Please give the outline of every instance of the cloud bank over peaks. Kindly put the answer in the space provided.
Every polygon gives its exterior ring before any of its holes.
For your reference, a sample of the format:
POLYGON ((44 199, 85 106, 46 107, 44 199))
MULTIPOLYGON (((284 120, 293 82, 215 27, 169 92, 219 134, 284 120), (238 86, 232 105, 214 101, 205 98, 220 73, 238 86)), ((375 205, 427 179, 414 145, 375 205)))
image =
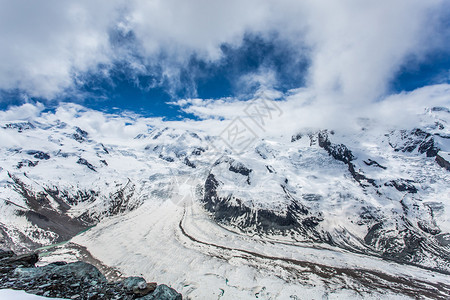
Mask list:
MULTIPOLYGON (((243 101, 231 97, 217 100, 191 99, 178 100, 172 104, 198 117, 196 120, 186 119, 175 121, 167 121, 160 118, 150 118, 125 113, 115 114, 105 113, 69 103, 62 103, 53 111, 47 111, 43 104, 29 104, 13 107, 5 111, 0 111, 0 120, 6 122, 23 120, 45 124, 59 124, 63 122, 87 131, 91 137, 106 142, 126 144, 139 134, 146 134, 154 128, 163 128, 168 127, 205 133, 212 136, 219 136, 238 117, 257 134, 260 139, 281 138, 290 140, 291 136, 299 132, 309 133, 324 129, 335 130, 341 133, 351 133, 364 134, 363 128, 368 127, 371 131, 376 130, 383 134, 394 129, 411 129, 424 125, 435 125, 430 117, 425 118, 426 124, 421 124, 425 115, 433 107, 450 107, 450 84, 441 84, 418 89, 414 91, 391 95, 380 101, 356 107, 349 104, 345 106, 337 103, 324 106, 317 100, 318 94, 312 89, 304 88, 293 90, 285 95, 274 90, 260 90, 253 100, 243 101), (252 118, 245 112, 254 112, 252 106, 256 104, 261 107, 268 103, 273 110, 271 117, 265 118, 263 128, 257 126, 252 118), (266 102, 275 100, 274 104, 266 102)), ((14 146, 16 141, 5 141, 8 147, 14 146)), ((440 114, 445 117, 445 124, 450 123, 447 114, 440 114)))
MULTIPOLYGON (((214 122, 216 128, 219 123, 226 124, 238 117, 252 125, 252 120, 246 112, 252 111, 252 106, 257 105, 264 107, 266 101, 275 101, 276 107, 271 107, 272 112, 270 118, 264 109, 259 111, 266 116, 264 130, 260 132, 260 136, 272 136, 289 135, 299 131, 315 131, 325 129, 331 129, 343 132, 360 132, 363 127, 369 125, 373 128, 384 132, 395 129, 412 129, 420 125, 422 116, 431 107, 450 107, 450 84, 441 84, 424 87, 413 91, 390 95, 375 102, 367 103, 339 103, 330 98, 325 98, 315 90, 310 88, 304 88, 293 90, 285 94, 272 90, 262 90, 252 99, 248 101, 241 101, 235 98, 226 98, 217 100, 207 99, 193 99, 181 100, 173 102, 186 112, 198 116, 202 121, 197 124, 204 122, 209 125, 214 122)), ((223 124, 222 129, 227 126, 223 124)))

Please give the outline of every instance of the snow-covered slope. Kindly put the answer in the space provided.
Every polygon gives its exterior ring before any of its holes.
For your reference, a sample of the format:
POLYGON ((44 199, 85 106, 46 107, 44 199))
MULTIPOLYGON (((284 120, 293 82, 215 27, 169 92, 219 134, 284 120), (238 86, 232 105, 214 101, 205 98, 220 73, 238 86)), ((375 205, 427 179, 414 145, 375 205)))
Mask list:
MULTIPOLYGON (((80 122, 91 111, 79 110, 80 117, 61 119, 66 113, 80 108, 62 106, 57 113, 46 113, 25 121, 3 121, 1 125, 0 172, 0 235, 2 245, 16 249, 31 249, 67 240, 90 227, 72 241, 86 247, 95 257, 129 275, 142 274, 150 280, 159 277, 187 295, 200 298, 213 294, 227 298, 254 295, 265 298, 297 295, 303 284, 311 288, 311 296, 323 295, 341 288, 341 296, 353 295, 356 285, 365 293, 394 293, 409 296, 425 291, 435 297, 448 295, 450 264, 450 178, 449 174, 450 114, 447 108, 438 107, 425 110, 417 127, 382 131, 368 121, 359 131, 345 132, 322 129, 286 133, 281 136, 265 136, 238 154, 220 144, 220 139, 204 129, 193 130, 183 122, 166 123, 149 120, 136 131, 99 134, 91 124, 80 122), (238 281, 244 273, 254 279, 238 281), (409 282, 412 276, 421 280, 409 282), (388 283, 398 277, 397 284, 388 283)), ((126 127, 129 117, 106 116, 126 127)))
POLYGON ((198 155, 190 153, 202 150, 202 142, 196 134, 171 130, 170 133, 164 134, 169 128, 155 129, 145 135, 139 135, 123 144, 105 144, 90 137, 89 133, 79 127, 53 119, 54 115, 47 115, 33 122, 4 122, 0 129, 3 141, 11 141, 10 145, 0 148, 0 212, 2 216, 0 227, 3 237, 1 241, 6 246, 16 248, 24 247, 29 248, 67 240, 75 234, 95 224, 105 217, 131 211, 154 196, 168 198, 168 187, 162 183, 171 181, 172 169, 168 167, 170 163, 181 159, 185 166, 190 164, 189 157, 198 155), (198 139, 198 143, 191 142, 198 139))
POLYGON ((436 153, 447 143, 445 138, 428 134, 416 135, 418 128, 411 131, 393 132, 380 136, 372 136, 365 132, 352 137, 322 131, 297 136, 291 146, 284 142, 263 141, 252 151, 238 157, 226 156, 216 161, 205 183, 204 205, 216 220, 231 228, 237 228, 248 233, 266 233, 287 236, 296 241, 314 241, 336 245, 345 249, 377 255, 398 261, 407 262, 442 270, 450 271, 448 246, 449 236, 448 202, 450 191, 448 172, 435 162, 436 153), (399 149, 391 146, 394 140, 403 147, 399 149), (432 153, 428 158, 425 152, 432 153))

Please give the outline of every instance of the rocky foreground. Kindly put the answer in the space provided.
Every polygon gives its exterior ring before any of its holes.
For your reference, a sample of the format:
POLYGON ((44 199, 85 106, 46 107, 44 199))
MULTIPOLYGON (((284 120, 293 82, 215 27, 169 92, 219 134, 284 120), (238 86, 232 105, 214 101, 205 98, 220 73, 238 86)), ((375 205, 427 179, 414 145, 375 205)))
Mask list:
POLYGON ((39 261, 39 256, 35 253, 22 255, 17 255, 12 251, 0 249, 0 289, 6 288, 10 289, 25 290, 26 292, 47 297, 53 297, 73 299, 129 299, 156 300, 160 299, 169 300, 178 300, 183 299, 181 295, 173 289, 165 285, 159 285, 155 283, 147 283, 143 277, 128 277, 116 282, 109 282, 103 274, 93 265, 80 261, 72 263, 58 262, 53 263, 40 267, 35 267, 35 263, 39 261))

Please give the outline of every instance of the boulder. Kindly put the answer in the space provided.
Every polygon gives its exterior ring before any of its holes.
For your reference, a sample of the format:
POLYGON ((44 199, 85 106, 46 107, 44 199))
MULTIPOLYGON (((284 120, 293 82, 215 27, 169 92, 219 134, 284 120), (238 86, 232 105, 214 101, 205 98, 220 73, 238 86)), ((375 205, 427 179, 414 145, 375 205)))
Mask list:
POLYGON ((180 300, 182 299, 182 295, 175 290, 171 288, 166 285, 162 284, 157 286, 154 292, 146 296, 137 299, 146 300, 180 300))
POLYGON ((131 293, 138 296, 143 296, 147 295, 152 292, 156 290, 157 284, 155 283, 147 283, 145 279, 141 277, 128 277, 121 281, 120 283, 128 293, 131 293))
POLYGON ((36 268, 17 268, 13 273, 19 277, 39 279, 43 278, 60 277, 64 277, 70 275, 72 279, 84 280, 88 279, 91 280, 95 280, 99 282, 107 282, 105 276, 94 266, 90 264, 83 262, 79 261, 77 262, 65 264, 60 262, 48 264, 48 265, 36 268))
POLYGON ((0 249, 0 259, 11 257, 15 255, 13 251, 6 249, 0 249))
POLYGON ((34 267, 35 263, 39 260, 38 254, 34 253, 30 254, 26 254, 17 256, 13 254, 13 255, 9 257, 2 260, 2 264, 5 265, 9 265, 19 267, 19 266, 24 267, 34 267))

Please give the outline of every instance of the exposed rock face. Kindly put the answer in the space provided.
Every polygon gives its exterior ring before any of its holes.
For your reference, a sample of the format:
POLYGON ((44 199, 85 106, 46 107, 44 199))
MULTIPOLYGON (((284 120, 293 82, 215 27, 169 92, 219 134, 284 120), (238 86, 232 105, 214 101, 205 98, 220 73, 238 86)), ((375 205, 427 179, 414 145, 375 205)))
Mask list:
POLYGON ((192 168, 196 168, 195 164, 190 161, 187 157, 185 157, 184 162, 186 165, 192 168))
POLYGON ((18 205, 10 201, 6 200, 6 204, 14 206, 17 210, 15 215, 26 217, 27 221, 46 232, 39 231, 34 234, 48 239, 44 240, 45 244, 40 241, 38 243, 31 238, 12 228, 5 228, 0 223, 0 246, 6 247, 21 252, 26 251, 30 251, 46 244, 52 244, 68 240, 80 232, 96 224, 101 217, 122 213, 128 210, 132 210, 138 207, 139 203, 133 200, 135 185, 129 180, 124 184, 117 185, 113 192, 108 195, 108 205, 104 207, 97 213, 93 211, 89 212, 85 212, 77 216, 72 215, 70 211, 73 206, 84 204, 91 204, 99 198, 99 192, 92 190, 81 190, 75 191, 61 190, 56 186, 36 186, 24 175, 14 175, 8 172, 8 176, 11 181, 11 186, 15 192, 22 196, 26 205, 18 205), (11 240, 8 236, 13 235, 19 238, 20 244, 11 240))
POLYGON ((0 247, 0 259, 6 258, 14 256, 14 252, 10 250, 5 249, 1 249, 0 247))
POLYGON ((14 270, 18 267, 33 267, 38 260, 38 255, 36 254, 15 255, 15 253, 11 251, 2 249, 0 252, 0 274, 6 274, 14 270))
POLYGON ((387 168, 379 164, 378 162, 371 159, 366 160, 368 161, 364 161, 365 164, 369 166, 373 166, 378 167, 382 169, 386 170, 387 168))
MULTIPOLYGON (((345 145, 341 144, 335 144, 331 143, 329 139, 327 130, 323 130, 318 133, 317 136, 318 145, 324 149, 335 159, 344 163, 348 165, 348 169, 353 177, 361 186, 366 187, 370 184, 376 187, 375 180, 368 178, 363 174, 355 168, 355 166, 352 162, 356 157, 352 153, 345 145)), ((311 143, 313 142, 313 138, 311 138, 311 143)))
POLYGON ((324 131, 320 131, 318 134, 318 142, 319 146, 323 148, 334 158, 347 164, 354 160, 355 158, 351 151, 344 145, 342 144, 332 144, 329 139, 328 137, 328 133, 325 129, 324 131))
POLYGON ((395 132, 391 132, 391 136, 396 136, 396 142, 390 142, 391 147, 396 151, 408 152, 412 152, 416 150, 421 154, 426 153, 426 157, 435 157, 439 150, 435 143, 433 136, 429 133, 417 128, 410 131, 402 130, 395 132))
POLYGON ((87 139, 88 135, 88 133, 80 128, 78 127, 76 127, 76 131, 75 132, 72 136, 75 140, 81 143, 85 141, 87 139))
POLYGON ((5 124, 3 128, 8 129, 14 129, 18 131, 20 133, 24 131, 25 130, 34 129, 35 127, 32 123, 28 122, 12 122, 14 123, 9 123, 5 124))
POLYGON ((25 159, 23 160, 19 162, 18 161, 17 168, 20 169, 25 166, 26 167, 34 167, 40 162, 38 161, 31 161, 27 159, 25 159))
MULTIPOLYGON (((322 159, 304 163, 311 158, 303 148, 298 153, 283 157, 277 153, 278 149, 263 143, 255 147, 255 158, 247 159, 230 155, 223 156, 214 163, 204 184, 202 199, 204 207, 216 221, 230 228, 253 234, 272 234, 290 236, 303 240, 326 243, 352 251, 373 255, 400 262, 420 265, 429 257, 433 257, 433 268, 446 271, 450 268, 448 261, 446 237, 437 224, 435 218, 440 212, 438 203, 434 205, 424 205, 418 197, 422 187, 418 179, 392 179, 391 166, 382 156, 376 155, 372 158, 357 148, 352 152, 348 146, 337 142, 339 135, 331 134, 327 129, 318 132, 295 136, 293 147, 306 147, 308 141, 316 156, 323 155, 322 159), (343 227, 338 229, 327 227, 327 216, 331 210, 316 210, 317 204, 332 200, 333 194, 328 194, 329 199, 317 194, 314 189, 300 195, 299 190, 308 185, 308 180, 296 185, 297 176, 308 170, 309 164, 327 164, 334 164, 340 171, 350 175, 344 175, 348 180, 357 182, 360 190, 379 198, 391 197, 397 208, 392 211, 392 218, 383 210, 367 203, 355 214, 358 219, 353 223, 367 228, 363 236, 357 237, 343 227), (287 164, 276 161, 284 158, 289 159, 288 163, 297 164, 297 159, 302 162, 298 166, 299 171, 288 178, 283 167, 287 164), (254 203, 273 200, 265 193, 258 192, 258 189, 275 194, 280 201, 271 202, 265 207, 260 207, 254 203), (403 210, 403 214, 398 216, 398 209, 403 210), (264 160, 255 162, 251 159, 264 160)), ((419 142, 414 149, 420 149, 414 155, 430 162, 421 152, 428 144, 419 142)), ((344 203, 353 197, 341 192, 339 199, 344 203)), ((431 140, 429 135, 414 131, 413 136, 425 137, 427 142, 431 140)))
POLYGON ((27 151, 27 152, 28 155, 32 155, 34 158, 42 160, 46 160, 50 159, 50 155, 42 151, 34 150, 29 150, 31 151, 27 151))
MULTIPOLYGON (((285 209, 281 211, 276 211, 252 207, 245 204, 239 199, 234 199, 231 201, 230 197, 220 197, 217 192, 217 189, 220 185, 213 174, 209 174, 204 186, 204 192, 203 202, 205 209, 212 213, 216 221, 225 224, 235 226, 244 231, 254 231, 264 233, 270 233, 285 234, 290 231, 296 231, 303 235, 308 236, 317 241, 329 241, 329 237, 313 229, 324 219, 319 215, 315 215, 310 214, 307 208, 290 196, 285 187, 281 187, 288 199, 289 203, 285 209)), ((245 177, 252 171, 243 167, 244 172, 238 172, 245 177)), ((232 168, 231 172, 237 171, 232 168)))
POLYGON ((72 237, 79 232, 94 224, 91 220, 87 220, 80 217, 73 217, 67 214, 67 212, 70 206, 57 195, 59 195, 58 191, 47 190, 46 192, 37 193, 31 190, 22 180, 15 176, 11 175, 9 177, 13 180, 16 191, 23 196, 26 201, 28 208, 22 207, 17 213, 26 217, 29 222, 39 227, 50 231, 57 234, 56 242, 64 241, 72 237), (49 199, 55 200, 58 204, 58 208, 53 208, 49 199))
POLYGON ((138 299, 147 300, 159 300, 157 299, 164 300, 181 300, 182 298, 181 294, 177 293, 174 289, 171 288, 166 285, 162 284, 157 286, 154 292, 143 297, 142 297, 138 299))
MULTIPOLYGON (((441 269, 448 269, 450 256, 446 250, 441 247, 437 240, 428 238, 414 227, 412 223, 405 219, 403 224, 404 228, 395 236, 388 234, 389 229, 385 228, 385 224, 382 222, 377 223, 371 227, 364 240, 369 245, 382 250, 382 257, 399 262, 408 262, 417 263, 424 259, 424 257, 431 255, 438 257, 443 268, 441 269)), ((434 229, 424 229, 428 233, 434 229)), ((431 232, 435 234, 438 232, 431 232)))
POLYGON ((58 262, 53 263, 40 267, 34 265, 38 260, 38 254, 29 254, 17 256, 11 251, 5 250, 0 250, 0 288, 8 288, 24 290, 30 293, 43 296, 76 299, 146 299, 163 300, 172 299, 177 300, 182 299, 182 295, 165 285, 158 285, 155 283, 148 283, 141 277, 128 277, 118 282, 108 282, 104 275, 93 265, 83 262, 76 262, 72 263, 58 262))
POLYGON ((450 171, 450 153, 446 152, 439 152, 436 156, 435 160, 439 165, 449 171, 450 171))
POLYGON ((96 170, 94 166, 85 159, 81 158, 79 158, 77 162, 79 164, 87 166, 89 169, 95 172, 96 172, 96 170))
POLYGON ((391 186, 395 187, 398 191, 412 193, 417 193, 417 189, 413 184, 413 180, 399 179, 397 180, 393 180, 386 183, 384 184, 387 186, 391 186))
POLYGON ((291 138, 291 142, 294 142, 302 138, 302 134, 298 133, 300 134, 293 135, 291 138))

